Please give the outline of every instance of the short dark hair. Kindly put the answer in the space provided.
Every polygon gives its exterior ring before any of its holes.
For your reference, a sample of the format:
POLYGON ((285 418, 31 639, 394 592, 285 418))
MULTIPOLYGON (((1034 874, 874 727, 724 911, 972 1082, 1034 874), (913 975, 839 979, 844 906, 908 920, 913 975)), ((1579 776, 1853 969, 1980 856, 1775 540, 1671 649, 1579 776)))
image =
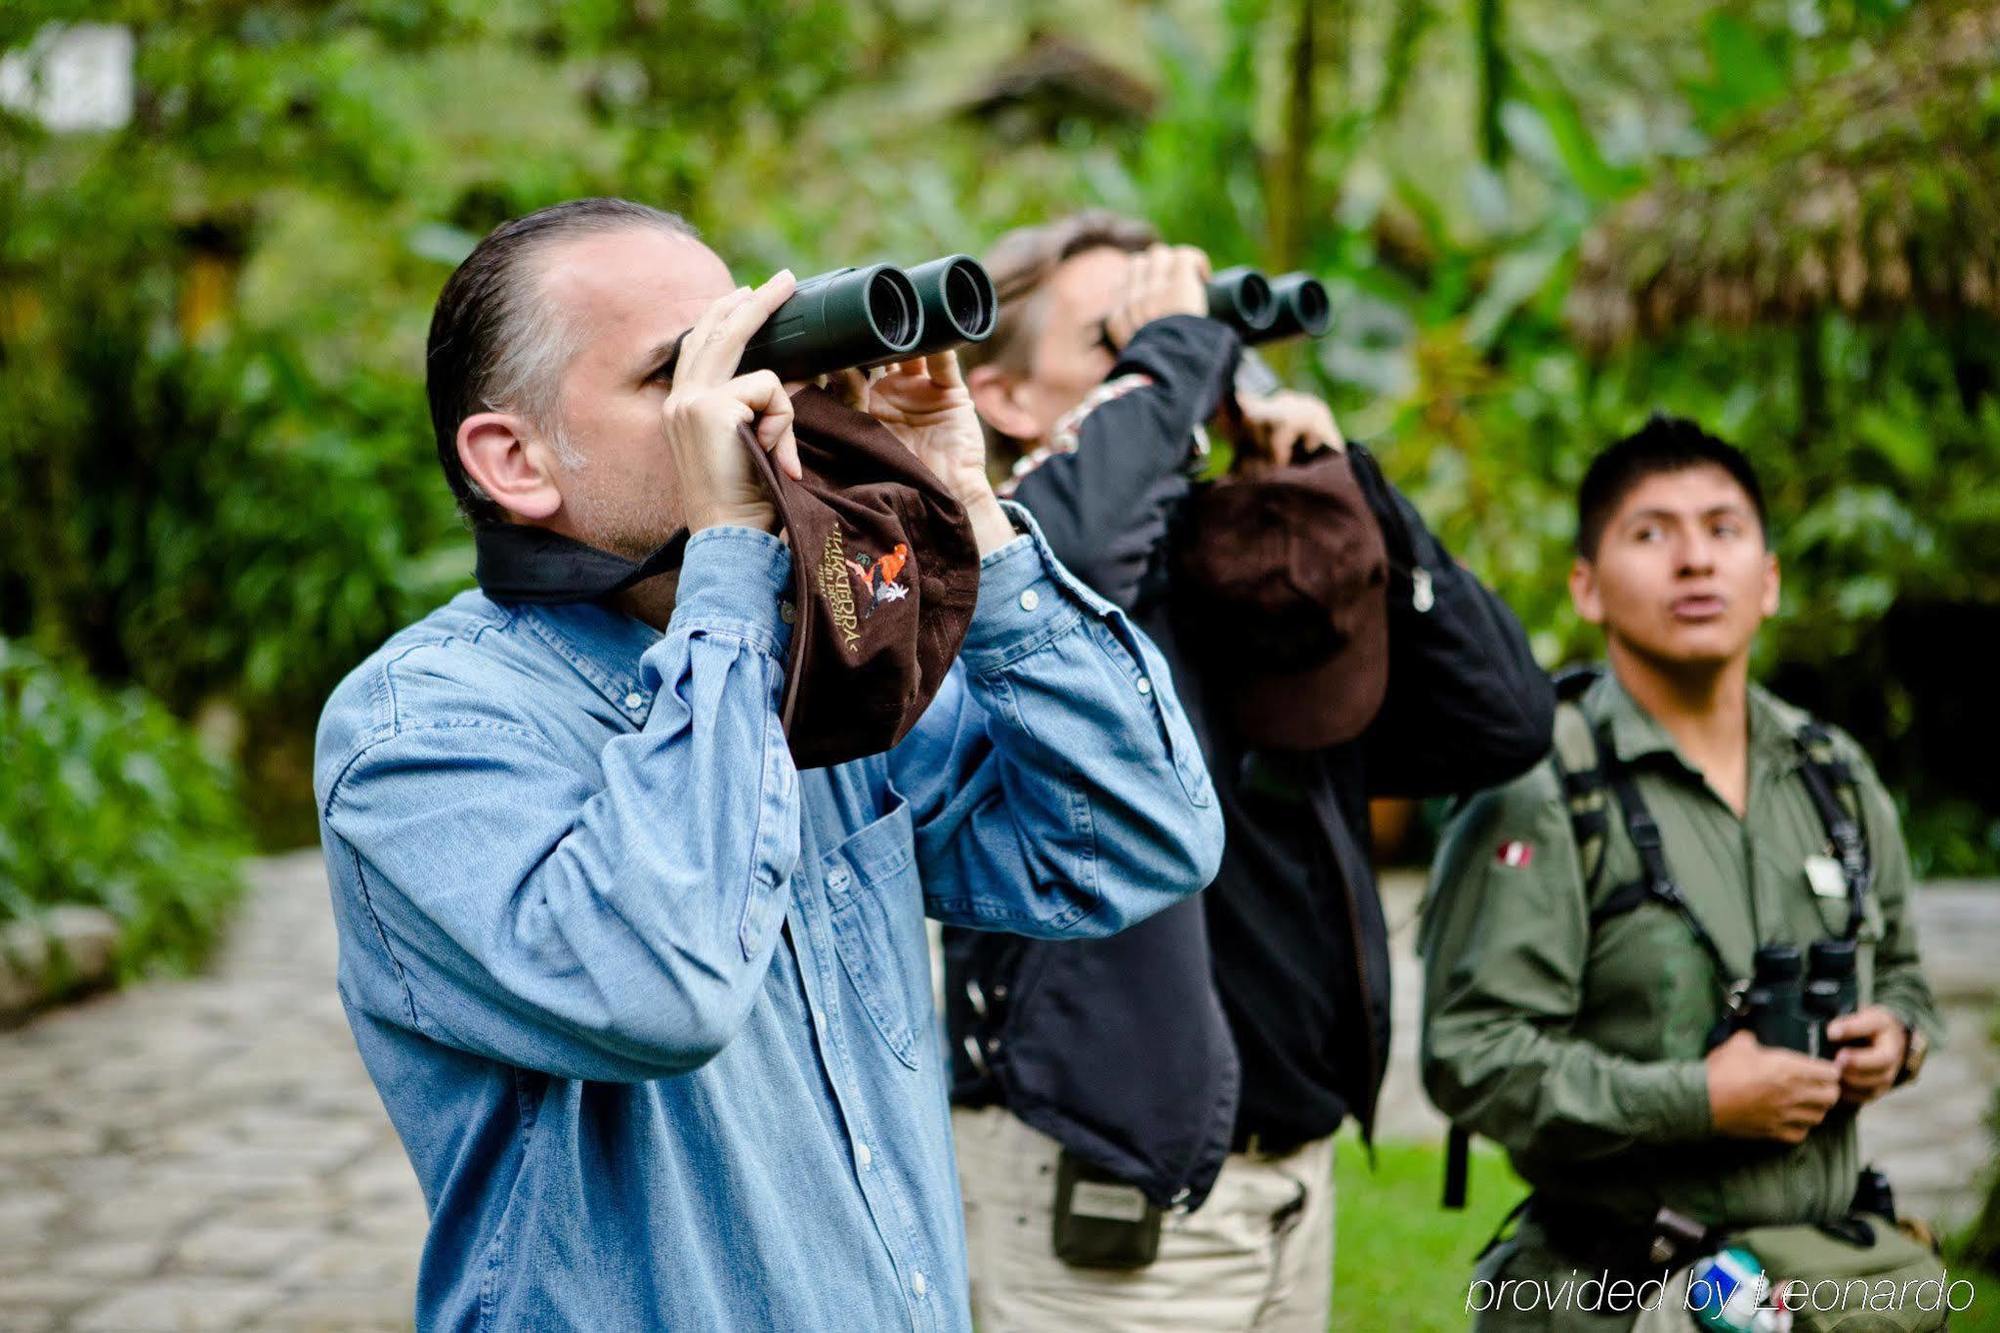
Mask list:
POLYGON ((458 428, 469 417, 483 411, 519 411, 560 436, 555 397, 562 371, 574 351, 573 329, 540 302, 541 285, 530 261, 553 242, 572 236, 631 227, 653 227, 692 237, 696 229, 676 214, 619 198, 585 198, 551 206, 501 224, 480 241, 445 283, 434 310, 426 354, 427 392, 439 461, 462 513, 476 526, 506 522, 506 514, 466 476, 455 445, 458 428))
POLYGON ((1762 533, 1768 534, 1767 508, 1761 484, 1747 456, 1736 447, 1708 433, 1692 421, 1655 413, 1640 429, 1607 447, 1591 462, 1578 491, 1576 550, 1585 560, 1594 560, 1609 520, 1632 490, 1648 477, 1703 466, 1720 467, 1747 493, 1762 533))

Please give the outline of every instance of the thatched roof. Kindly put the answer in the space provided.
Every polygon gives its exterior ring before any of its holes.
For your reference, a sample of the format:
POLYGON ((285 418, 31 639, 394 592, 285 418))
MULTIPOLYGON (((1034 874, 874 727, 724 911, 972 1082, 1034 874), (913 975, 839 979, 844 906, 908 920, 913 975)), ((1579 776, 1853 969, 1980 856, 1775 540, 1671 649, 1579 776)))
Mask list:
POLYGON ((1794 102, 1762 113, 1697 160, 1688 162, 1612 212, 1586 237, 1565 315, 1578 336, 1599 348, 1699 320, 1729 327, 1783 323, 1832 309, 1870 320, 1917 309, 1941 316, 2000 312, 2000 5, 1993 0, 1931 0, 1916 11, 1865 65, 1802 91, 1794 102))
POLYGON ((1090 51, 1060 36, 1038 31, 1031 33, 1023 49, 997 67, 961 106, 964 114, 1005 127, 1013 137, 1053 137, 1064 119, 1078 119, 1107 124, 1143 122, 1150 114, 1157 96, 1151 87, 1090 51))

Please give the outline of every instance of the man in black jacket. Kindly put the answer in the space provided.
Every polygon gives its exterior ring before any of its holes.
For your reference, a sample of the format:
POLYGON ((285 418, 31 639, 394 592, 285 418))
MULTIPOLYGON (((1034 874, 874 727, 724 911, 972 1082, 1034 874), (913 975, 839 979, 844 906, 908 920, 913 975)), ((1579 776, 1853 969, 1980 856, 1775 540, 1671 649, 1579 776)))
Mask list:
POLYGON ((1512 613, 1452 560, 1363 448, 1344 446, 1325 404, 1302 394, 1253 390, 1235 333, 1204 315, 1207 260, 1193 249, 1161 246, 1149 226, 1090 212, 1005 236, 987 259, 1003 300, 999 329, 972 357, 967 381, 987 429, 1018 456, 1011 485, 1066 565, 1151 632, 1169 660, 1224 804, 1229 846, 1212 889, 1109 941, 1050 945, 1003 935, 947 931, 947 1001, 954 1059, 954 1106, 976 1319, 987 1330, 1078 1328, 1324 1329, 1329 1314, 1333 1235, 1331 1136, 1350 1113, 1368 1137, 1389 1047, 1389 956, 1369 859, 1368 798, 1460 793, 1510 779, 1548 750, 1554 698, 1512 613), (1197 666, 1175 612, 1168 542, 1192 495, 1211 426, 1230 430, 1237 448, 1283 463, 1296 445, 1344 448, 1388 552, 1388 684, 1380 711, 1354 741, 1311 751, 1252 747, 1234 725, 1227 678, 1197 666))

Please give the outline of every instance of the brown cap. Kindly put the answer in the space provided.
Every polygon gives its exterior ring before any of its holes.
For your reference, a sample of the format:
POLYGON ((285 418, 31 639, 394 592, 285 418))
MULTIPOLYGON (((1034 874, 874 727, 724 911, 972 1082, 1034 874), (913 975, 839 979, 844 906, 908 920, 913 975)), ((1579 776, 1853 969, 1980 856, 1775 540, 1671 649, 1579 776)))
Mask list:
POLYGON ((752 444, 793 552, 793 628, 782 717, 795 762, 801 769, 840 763, 889 749, 912 728, 942 684, 967 632, 977 603, 980 576, 978 547, 964 510, 932 473, 882 425, 824 390, 808 387, 793 393, 794 427, 804 479, 796 482, 775 467, 764 450, 752 444))
POLYGON ((1279 749, 1314 749, 1354 739, 1373 721, 1386 692, 1388 663, 1387 558, 1383 535, 1344 454, 1326 449, 1306 461, 1252 477, 1226 477, 1195 493, 1176 551, 1175 586, 1187 644, 1213 673, 1208 694, 1228 699, 1233 720, 1250 745, 1279 749))

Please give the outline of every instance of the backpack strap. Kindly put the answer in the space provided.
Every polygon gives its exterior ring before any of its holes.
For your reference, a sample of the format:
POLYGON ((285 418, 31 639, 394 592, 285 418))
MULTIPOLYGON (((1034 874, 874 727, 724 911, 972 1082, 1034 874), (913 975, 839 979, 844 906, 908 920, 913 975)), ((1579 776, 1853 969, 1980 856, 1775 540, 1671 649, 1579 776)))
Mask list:
POLYGON ((1731 974, 1715 942, 1675 880, 1666 861, 1660 829, 1639 791, 1629 767, 1618 760, 1608 733, 1599 732, 1600 764, 1622 813, 1626 832, 1641 862, 1641 879, 1610 894, 1590 915, 1592 933, 1605 921, 1652 899, 1673 910, 1711 961, 1717 985, 1727 997, 1731 987, 1731 974))
POLYGON ((1850 912, 1845 937, 1851 940, 1857 936, 1865 919, 1865 900, 1872 881, 1872 868, 1861 822, 1862 814, 1858 785, 1850 765, 1838 754, 1830 734, 1817 720, 1808 719, 1794 734, 1802 757, 1801 775, 1842 870, 1849 896, 1850 912))
POLYGON ((1448 1128, 1442 1202, 1442 1208, 1462 1212, 1467 1202, 1471 1130, 1453 1121, 1448 1128))
POLYGON ((1584 877, 1586 897, 1593 895, 1604 862, 1609 830, 1609 803, 1603 768, 1599 759, 1599 741, 1578 701, 1601 674, 1598 668, 1589 665, 1568 667, 1552 678, 1558 698, 1554 724, 1554 742, 1551 758, 1568 811, 1584 877))

